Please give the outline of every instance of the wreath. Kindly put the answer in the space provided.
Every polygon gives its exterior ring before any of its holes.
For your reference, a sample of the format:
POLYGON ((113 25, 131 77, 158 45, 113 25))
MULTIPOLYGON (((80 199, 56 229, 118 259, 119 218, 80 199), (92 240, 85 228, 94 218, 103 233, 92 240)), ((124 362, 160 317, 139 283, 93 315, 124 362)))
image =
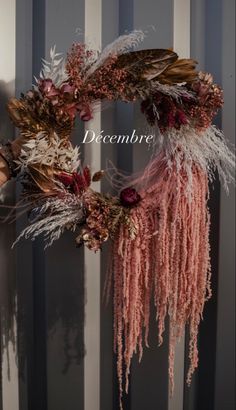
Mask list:
POLYGON ((156 310, 158 341, 162 343, 166 317, 169 316, 169 366, 170 390, 173 391, 175 343, 182 337, 187 322, 189 326, 189 357, 190 363, 187 379, 188 384, 198 363, 197 336, 205 302, 211 295, 210 278, 211 274, 209 237, 210 217, 208 206, 209 192, 208 183, 218 174, 226 190, 234 178, 234 154, 228 147, 221 131, 211 123, 223 103, 222 89, 213 82, 211 74, 196 71, 196 60, 179 58, 173 50, 156 49, 132 51, 144 38, 143 31, 134 31, 118 38, 101 52, 91 49, 84 44, 78 43, 73 44, 65 60, 52 48, 50 54, 50 61, 43 60, 42 70, 33 88, 19 99, 13 98, 8 102, 8 110, 13 123, 19 128, 22 144, 21 151, 14 163, 1 153, 13 171, 18 174, 22 187, 20 206, 24 206, 29 216, 29 224, 20 235, 16 242, 22 237, 34 239, 42 234, 48 247, 67 229, 75 233, 77 246, 84 245, 96 253, 109 238, 112 245, 112 260, 107 273, 106 291, 109 296, 113 279, 114 327, 114 345, 117 356, 117 368, 120 390, 120 406, 122 407, 123 383, 127 393, 131 359, 137 351, 142 358, 143 346, 148 346, 150 304, 153 299, 156 310), (98 170, 92 175, 89 166, 82 166, 79 147, 72 145, 71 136, 77 116, 81 121, 92 120, 97 101, 141 102, 141 110, 155 135, 154 149, 150 161, 142 173, 128 177, 114 169, 98 170), (118 190, 116 195, 98 192, 91 187, 91 182, 99 181, 106 174, 112 186, 118 190))

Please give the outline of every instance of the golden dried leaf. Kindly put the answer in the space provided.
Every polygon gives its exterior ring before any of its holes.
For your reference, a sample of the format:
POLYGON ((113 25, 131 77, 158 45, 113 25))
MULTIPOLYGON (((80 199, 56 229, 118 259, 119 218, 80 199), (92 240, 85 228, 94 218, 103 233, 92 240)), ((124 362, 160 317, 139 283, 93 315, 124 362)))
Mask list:
POLYGON ((47 193, 48 193, 55 190, 56 189, 56 185, 53 179, 54 171, 52 168, 44 165, 30 164, 32 165, 28 165, 28 168, 30 172, 30 174, 35 183, 42 192, 47 193))
POLYGON ((159 81, 164 84, 170 84, 168 85, 175 84, 185 82, 192 82, 197 78, 198 74, 196 70, 197 61, 196 61, 192 59, 179 59, 165 69, 158 78, 159 81))

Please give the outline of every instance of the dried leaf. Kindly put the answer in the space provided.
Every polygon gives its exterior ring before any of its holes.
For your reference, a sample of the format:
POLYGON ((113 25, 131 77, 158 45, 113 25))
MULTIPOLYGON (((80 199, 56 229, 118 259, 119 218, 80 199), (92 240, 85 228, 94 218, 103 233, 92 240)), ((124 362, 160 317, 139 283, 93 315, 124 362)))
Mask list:
POLYGON ((92 181, 95 182, 100 181, 103 177, 105 175, 105 171, 103 170, 101 170, 93 174, 92 181))

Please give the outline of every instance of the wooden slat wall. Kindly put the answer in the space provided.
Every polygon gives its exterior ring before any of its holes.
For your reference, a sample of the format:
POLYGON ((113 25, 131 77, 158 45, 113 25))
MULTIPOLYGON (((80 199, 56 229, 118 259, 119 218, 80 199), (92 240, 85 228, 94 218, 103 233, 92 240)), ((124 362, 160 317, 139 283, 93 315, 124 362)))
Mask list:
MULTIPOLYGON (((100 256, 75 248, 72 235, 68 233, 45 253, 41 241, 33 245, 29 242, 22 242, 16 250, 16 269, 10 261, 9 244, 14 236, 15 227, 0 232, 1 280, 0 302, 6 295, 13 282, 5 282, 10 270, 13 277, 17 275, 19 320, 18 324, 19 378, 11 349, 12 379, 8 381, 5 354, 2 375, 2 394, 0 398, 0 410, 118 410, 117 385, 115 359, 112 352, 112 306, 104 307, 101 302, 101 292, 104 281, 108 252, 106 247, 100 256), (87 354, 83 359, 84 343, 87 354)), ((106 45, 125 31, 135 28, 146 30, 150 33, 141 47, 173 47, 182 55, 196 57, 202 69, 211 70, 225 89, 225 105, 222 116, 222 124, 226 134, 234 141, 234 97, 233 92, 234 72, 234 0, 126 0, 8 0, 0 0, 0 48, 1 56, 8 54, 11 60, 0 59, 0 79, 1 97, 5 83, 11 81, 9 93, 25 91, 31 86, 33 75, 38 75, 41 57, 48 57, 50 48, 56 43, 58 51, 65 52, 73 41, 89 40, 93 45, 106 45)), ((151 328, 151 348, 146 350, 141 364, 134 360, 131 373, 130 395, 125 401, 124 410, 222 410, 234 410, 233 384, 234 373, 232 356, 233 352, 234 328, 232 324, 234 316, 234 267, 233 192, 227 199, 216 184, 211 203, 212 217, 212 247, 214 296, 205 313, 205 323, 201 326, 200 343, 200 366, 190 390, 184 387, 184 369, 186 362, 183 340, 179 347, 176 364, 176 390, 173 399, 168 398, 168 331, 163 347, 156 349, 156 327, 154 317, 151 328)), ((140 170, 148 160, 150 154, 144 146, 118 147, 104 146, 82 147, 82 154, 92 165, 93 171, 105 166, 107 157, 126 171, 140 170)), ((139 107, 119 103, 112 105, 87 126, 106 130, 109 134, 143 128, 139 107)), ((12 132, 1 106, 0 131, 6 134, 12 132)), ((74 142, 80 143, 84 132, 83 124, 78 123, 73 138, 74 142)), ((16 223, 16 232, 20 230, 26 221, 21 220, 16 223)), ((108 189, 105 180, 102 184, 102 190, 108 189)))

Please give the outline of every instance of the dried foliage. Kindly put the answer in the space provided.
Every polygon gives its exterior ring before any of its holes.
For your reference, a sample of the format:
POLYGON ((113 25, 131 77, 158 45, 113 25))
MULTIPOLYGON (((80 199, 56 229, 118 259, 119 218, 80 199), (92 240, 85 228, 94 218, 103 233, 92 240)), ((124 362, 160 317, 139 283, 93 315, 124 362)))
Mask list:
POLYGON ((111 238, 113 245, 113 260, 107 281, 107 294, 111 288, 112 277, 114 282, 114 347, 118 357, 117 367, 120 389, 120 405, 122 409, 123 372, 125 368, 125 390, 127 393, 131 359, 137 351, 141 360, 144 345, 148 346, 150 307, 151 301, 155 304, 159 344, 162 343, 166 316, 170 324, 169 371, 171 386, 173 391, 174 352, 176 344, 188 322, 190 331, 189 354, 190 366, 187 378, 188 384, 198 363, 197 336, 205 301, 211 296, 210 283, 209 232, 210 221, 208 207, 208 180, 212 180, 217 170, 225 188, 234 180, 235 157, 228 147, 221 132, 212 125, 212 120, 223 103, 222 91, 209 74, 196 71, 196 62, 191 59, 179 59, 176 53, 170 50, 132 50, 144 39, 144 33, 138 30, 120 37, 101 52, 89 49, 85 44, 74 43, 65 60, 52 48, 49 62, 44 60, 40 77, 33 88, 19 99, 9 100, 8 109, 11 118, 20 131, 24 142, 20 156, 16 162, 20 170, 23 189, 23 202, 30 215, 29 224, 17 240, 23 237, 34 239, 42 233, 48 247, 66 230, 77 231, 76 243, 78 247, 83 244, 93 251, 98 251, 104 242, 111 238), (99 181, 105 172, 99 169, 92 177, 89 167, 81 166, 78 148, 71 145, 70 138, 76 117, 83 121, 89 121, 93 116, 94 104, 99 100, 122 100, 126 102, 139 101, 149 124, 158 130, 158 139, 153 157, 142 174, 128 178, 113 172, 111 184, 120 186, 120 190, 115 197, 99 193, 91 188, 91 181, 99 181), (118 177, 123 182, 117 185, 118 177))

